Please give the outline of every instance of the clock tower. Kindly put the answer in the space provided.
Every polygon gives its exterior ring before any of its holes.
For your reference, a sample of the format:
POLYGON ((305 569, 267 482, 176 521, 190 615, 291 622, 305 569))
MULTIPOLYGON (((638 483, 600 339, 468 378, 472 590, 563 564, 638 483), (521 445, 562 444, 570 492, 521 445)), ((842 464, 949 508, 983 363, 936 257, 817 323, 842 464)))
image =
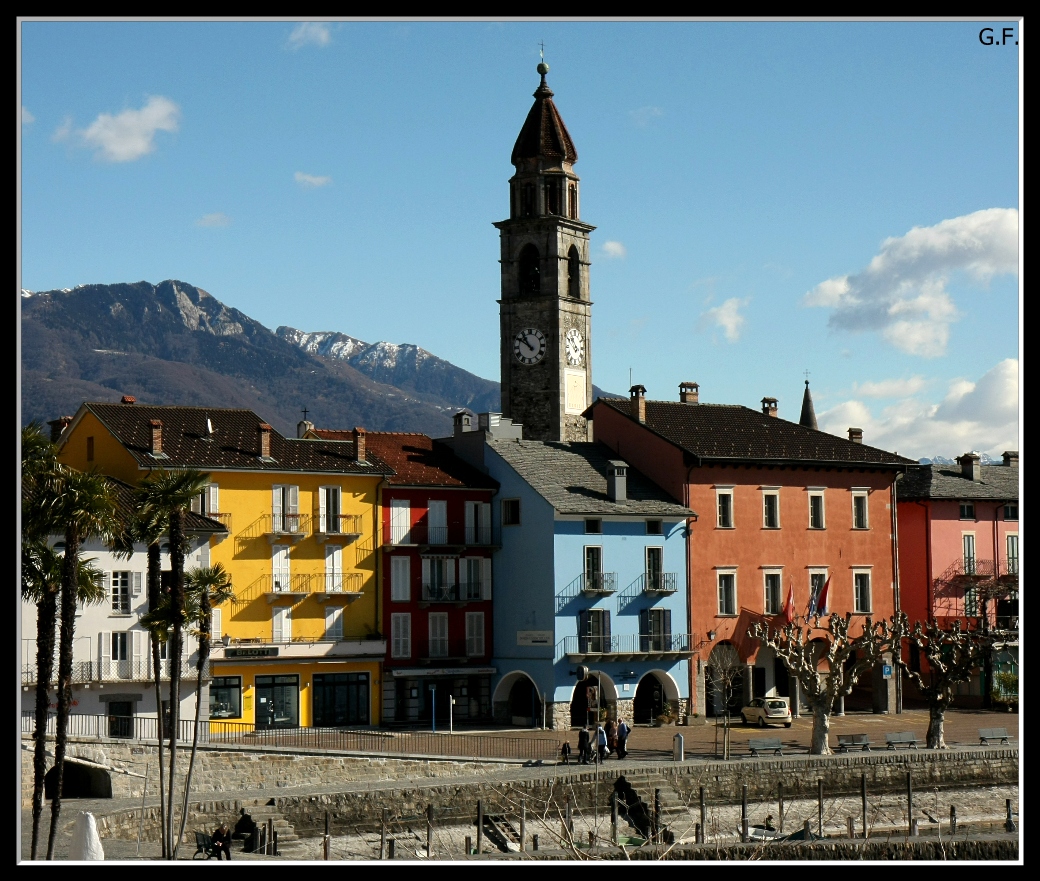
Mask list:
POLYGON ((500 304, 502 414, 523 425, 524 439, 555 441, 590 441, 588 422, 581 414, 591 403, 591 301, 589 297, 589 233, 595 228, 580 221, 579 180, 572 168, 578 157, 573 142, 555 106, 546 79, 549 66, 542 62, 537 68, 542 80, 534 95, 535 100, 512 150, 511 161, 516 170, 509 182, 510 218, 493 224, 500 230, 501 297, 500 304))

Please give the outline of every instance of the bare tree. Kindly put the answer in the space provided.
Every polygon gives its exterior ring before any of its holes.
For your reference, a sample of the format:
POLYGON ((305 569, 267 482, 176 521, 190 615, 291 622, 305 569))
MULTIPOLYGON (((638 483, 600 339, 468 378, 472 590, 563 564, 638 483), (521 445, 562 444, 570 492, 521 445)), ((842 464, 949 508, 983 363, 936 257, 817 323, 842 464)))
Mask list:
POLYGON ((831 755, 829 743, 830 716, 836 700, 849 695, 860 676, 878 665, 884 653, 891 651, 898 657, 901 639, 906 635, 906 614, 900 613, 889 620, 875 622, 868 616, 863 620, 861 633, 853 635, 852 613, 848 613, 843 617, 833 613, 821 627, 819 615, 803 624, 792 622, 779 629, 773 629, 766 623, 756 623, 749 630, 749 636, 770 647, 798 680, 813 715, 813 726, 810 754, 831 755))
POLYGON ((950 630, 943 629, 933 620, 924 625, 918 620, 908 638, 922 651, 928 667, 927 685, 923 674, 910 668, 901 657, 897 657, 897 663, 905 671, 929 706, 929 723, 927 735, 927 747, 933 749, 947 749, 944 737, 944 715, 952 700, 955 686, 970 679, 973 672, 981 666, 995 641, 994 635, 977 629, 962 629, 960 619, 954 619, 950 630))
POLYGON ((735 646, 730 643, 721 643, 712 651, 705 669, 706 683, 710 684, 714 693, 722 698, 723 706, 723 713, 721 717, 715 713, 715 752, 718 756, 719 741, 719 720, 722 719, 722 758, 729 760, 731 748, 731 714, 730 709, 734 696, 743 689, 743 678, 746 672, 746 665, 741 659, 735 646))

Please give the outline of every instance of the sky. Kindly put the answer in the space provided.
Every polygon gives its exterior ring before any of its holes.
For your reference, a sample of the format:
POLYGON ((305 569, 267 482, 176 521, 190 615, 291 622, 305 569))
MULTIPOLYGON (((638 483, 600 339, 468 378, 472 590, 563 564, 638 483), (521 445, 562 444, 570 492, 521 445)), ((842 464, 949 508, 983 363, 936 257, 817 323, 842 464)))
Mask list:
POLYGON ((677 400, 679 382, 699 382, 701 401, 760 407, 761 397, 776 397, 782 418, 798 420, 807 371, 820 428, 844 436, 851 425, 864 429, 864 442, 914 458, 1019 449, 1020 373, 1021 22, 1013 20, 833 21, 581 20, 64 21, 20 19, 20 288, 39 292, 84 284, 179 280, 197 286, 270 328, 341 332, 369 342, 413 343, 482 377, 499 380, 499 221, 508 217, 509 154, 533 100, 542 43, 555 102, 578 150, 582 220, 591 225, 592 365, 595 384, 616 394, 642 383, 651 399, 677 400))

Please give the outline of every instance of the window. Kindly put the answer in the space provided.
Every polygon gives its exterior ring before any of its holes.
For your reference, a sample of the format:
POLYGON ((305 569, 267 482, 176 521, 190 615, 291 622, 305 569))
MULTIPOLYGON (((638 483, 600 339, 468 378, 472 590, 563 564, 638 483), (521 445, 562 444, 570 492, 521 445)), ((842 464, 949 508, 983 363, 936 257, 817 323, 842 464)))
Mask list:
POLYGON ((325 544, 325 593, 341 593, 343 589, 342 547, 337 544, 325 544))
POLYGON ((279 533, 283 532, 292 533, 300 533, 300 522, 298 505, 299 493, 299 487, 295 485, 273 485, 272 490, 272 532, 279 533))
POLYGON ((824 588, 827 583, 828 578, 828 574, 826 570, 811 572, 809 576, 810 578, 809 594, 810 600, 810 609, 822 614, 829 602, 829 598, 824 598, 824 603, 820 605, 820 599, 824 588))
POLYGON ((402 499, 392 499, 390 507, 391 544, 411 544, 410 530, 411 526, 410 504, 408 500, 402 499))
MULTIPOLYGON (((576 298, 580 297, 580 261, 578 252, 576 247, 572 246, 569 252, 567 265, 568 275, 568 292, 569 296, 576 298)), ((572 198, 573 196, 573 185, 572 187, 572 198)))
POLYGON ((588 609, 580 612, 578 617, 579 653, 602 653, 610 650, 611 644, 610 614, 608 610, 600 609, 588 609))
POLYGON ((334 606, 330 604, 325 608, 325 640, 337 640, 343 639, 343 608, 339 605, 334 606))
POLYGON ((327 534, 337 534, 341 532, 341 488, 336 486, 325 486, 319 488, 318 499, 319 503, 318 518, 318 531, 327 534))
POLYGON ((733 513, 733 492, 732 488, 716 488, 717 500, 717 524, 718 528, 733 528, 734 524, 733 513))
POLYGON ((736 571, 719 571, 717 575, 718 599, 718 616, 736 616, 736 571))
POLYGON ((871 576, 869 571, 855 571, 854 576, 854 612, 860 614, 868 614, 872 612, 871 593, 871 576))
POLYGON ((520 506, 520 499, 503 499, 501 503, 502 519, 503 526, 515 525, 519 525, 521 521, 520 506))
POLYGON ((455 569, 454 560, 445 558, 422 558, 423 600, 446 600, 455 599, 455 569))
POLYGON ((824 508, 824 492, 821 490, 810 490, 809 495, 809 529, 825 529, 824 508))
POLYGON ((584 590, 600 590, 604 589, 602 546, 585 546, 584 551, 584 590))
POLYGON ((428 503, 427 521, 428 525, 428 544, 446 544, 448 540, 447 505, 445 500, 431 500, 428 503))
POLYGON ((467 501, 465 505, 465 544, 491 544, 491 530, 490 503, 483 502, 467 501))
POLYGON ((128 633, 124 631, 122 632, 111 632, 111 657, 112 661, 129 661, 128 646, 128 633))
POLYGON ((391 653, 393 658, 411 658, 411 615, 407 613, 393 613, 391 617, 391 653))
POLYGON ((490 599, 491 563, 491 558, 471 557, 460 559, 460 593, 462 599, 471 600, 490 599))
POLYGON ((975 535, 972 533, 966 533, 962 535, 963 563, 964 574, 969 575, 976 575, 975 541, 975 535))
POLYGON ((602 519, 585 519, 584 524, 584 530, 586 534, 602 534, 603 530, 602 519))
POLYGON ((1019 538, 1018 534, 1007 534, 1006 539, 1007 569, 1007 573, 1017 575, 1018 573, 1018 558, 1019 538))
POLYGON ((663 535, 663 521, 659 520, 646 520, 646 535, 663 535))
POLYGON ((1017 502, 1009 502, 1004 505, 1003 512, 1003 519, 1006 521, 1016 521, 1019 519, 1018 512, 1018 503, 1017 502))
POLYGON ((292 638, 291 615, 291 607, 275 607, 272 612, 272 638, 274 642, 290 642, 292 638))
POLYGON ((466 651, 467 657, 478 657, 485 655, 484 640, 484 612, 475 612, 466 614, 466 651))
POLYGON ((978 588, 973 585, 965 588, 964 597, 964 614, 968 617, 975 617, 979 615, 978 588))
POLYGON ((648 546, 645 551, 646 590, 653 591, 661 591, 665 589, 663 566, 663 547, 648 546))
POLYGON ((763 527, 769 529, 776 529, 780 528, 779 502, 779 489, 763 489, 763 527))
POLYGON ((126 615, 131 613, 130 594, 131 577, 136 576, 138 591, 140 591, 140 585, 141 573, 131 573, 127 571, 118 571, 110 573, 110 594, 111 610, 113 614, 126 615))
POLYGON ((578 207, 577 186, 571 182, 568 189, 569 191, 569 217, 573 219, 578 219, 578 207))
POLYGON ((782 609, 782 573, 778 571, 772 572, 768 571, 764 573, 764 613, 767 615, 775 615, 780 613, 782 609))
POLYGON ((210 719, 229 718, 241 718, 241 677, 237 676, 213 677, 210 686, 210 719))
POLYGON ((191 503, 191 510, 196 513, 208 516, 219 513, 219 486, 216 484, 209 484, 204 488, 200 494, 192 498, 191 503))
POLYGON ((524 294, 536 294, 540 292, 540 259, 538 249, 532 244, 527 244, 521 251, 519 257, 519 293, 524 294))
POLYGON ((646 652, 659 652, 671 650, 671 609, 644 609, 640 614, 640 650, 646 652))
POLYGON ((448 615, 444 613, 430 613, 429 618, 429 657, 448 657, 448 615))
POLYGON ((854 490, 852 492, 852 501, 853 529, 866 529, 869 527, 868 518, 868 490, 854 490))
POLYGON ((975 507, 973 502, 960 502, 960 519, 965 520, 975 520, 975 507))
POLYGON ((410 598, 410 585, 411 581, 410 566, 410 558, 406 556, 391 556, 391 601, 398 602, 408 602, 410 598))
POLYGON ((291 589, 290 578, 289 545, 272 545, 272 592, 286 592, 291 589))

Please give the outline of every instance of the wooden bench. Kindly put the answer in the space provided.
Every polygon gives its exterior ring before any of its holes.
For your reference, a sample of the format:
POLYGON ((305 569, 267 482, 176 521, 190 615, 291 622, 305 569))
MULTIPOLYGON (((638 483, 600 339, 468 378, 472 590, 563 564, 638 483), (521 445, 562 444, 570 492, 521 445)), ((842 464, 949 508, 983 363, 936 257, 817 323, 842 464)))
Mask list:
POLYGON ((989 740, 995 740, 1002 744, 1009 744, 1009 735, 1006 727, 996 727, 994 728, 983 728, 979 729, 980 745, 988 745, 989 740))
POLYGON ((854 749, 859 749, 862 751, 870 751, 870 745, 868 734, 837 734, 838 753, 844 753, 854 749))
POLYGON ((213 844, 212 837, 208 834, 196 831, 195 833, 196 846, 197 848, 192 857, 193 861, 199 854, 204 854, 206 861, 210 858, 219 855, 213 844))
POLYGON ((917 748, 917 739, 914 732, 907 731, 903 732, 890 732, 885 735, 888 749, 894 749, 899 746, 904 746, 911 747, 916 750, 917 748))
POLYGON ((783 755, 781 739, 777 738, 753 738, 748 740, 748 747, 753 757, 758 757, 759 751, 767 751, 772 750, 775 755, 783 755))

